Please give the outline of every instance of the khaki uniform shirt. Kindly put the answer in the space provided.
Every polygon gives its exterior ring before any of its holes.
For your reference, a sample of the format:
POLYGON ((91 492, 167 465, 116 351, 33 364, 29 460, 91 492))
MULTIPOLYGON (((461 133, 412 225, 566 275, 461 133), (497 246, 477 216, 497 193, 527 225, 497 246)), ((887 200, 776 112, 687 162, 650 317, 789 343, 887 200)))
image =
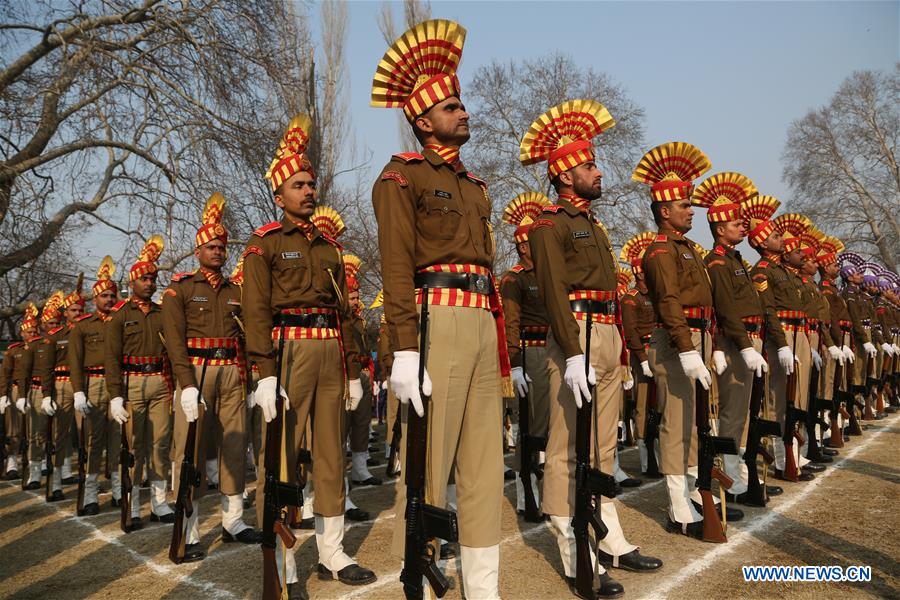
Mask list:
POLYGON ((390 377, 393 360, 393 354, 390 345, 390 337, 387 331, 388 327, 386 323, 380 325, 379 336, 377 342, 377 352, 379 371, 381 381, 388 381, 390 377))
MULTIPOLYGON (((803 311, 803 306, 799 291, 799 280, 788 272, 777 258, 765 258, 758 261, 751 271, 751 277, 756 286, 767 312, 767 324, 771 318, 777 320, 777 311, 803 311)), ((788 345, 783 327, 779 327, 768 330, 769 340, 775 347, 780 348, 788 345)))
POLYGON ((45 341, 47 347, 39 363, 36 364, 37 373, 41 378, 42 392, 45 397, 50 396, 54 382, 54 374, 58 368, 68 369, 68 348, 70 335, 74 325, 67 324, 58 327, 48 332, 45 341))
POLYGON ((416 307, 414 277, 417 271, 436 264, 469 264, 491 269, 495 250, 490 217, 491 207, 485 183, 466 171, 462 165, 452 166, 430 148, 421 153, 396 154, 384 168, 373 188, 373 203, 378 226, 379 244, 381 252, 385 315, 390 324, 390 346, 395 352, 418 348, 418 312, 416 307))
POLYGON ((38 336, 25 343, 20 356, 16 361, 14 372, 14 380, 18 383, 20 397, 27 394, 31 388, 33 376, 38 376, 37 367, 40 363, 47 348, 47 344, 42 336, 38 336))
POLYGON ((739 349, 751 348, 752 344, 743 321, 745 317, 766 317, 766 329, 780 331, 782 326, 776 319, 773 323, 774 314, 766 313, 763 307, 763 303, 738 251, 720 244, 715 247, 706 257, 705 261, 712 285, 715 309, 717 318, 716 328, 739 349))
POLYGON ((106 325, 106 338, 105 369, 107 390, 110 398, 123 397, 124 379, 122 365, 124 357, 157 357, 165 363, 165 350, 162 339, 162 313, 160 305, 150 302, 150 311, 145 315, 130 299, 121 301, 112 308, 110 321, 106 325))
POLYGON ((833 342, 839 346, 847 345, 849 347, 851 341, 849 337, 845 337, 840 325, 840 321, 850 321, 850 316, 848 311, 847 304, 842 296, 840 295, 832 282, 824 279, 820 284, 820 288, 823 296, 828 303, 829 307, 830 334, 833 342))
POLYGON ((83 316, 78 320, 69 336, 69 347, 68 351, 70 374, 73 391, 86 393, 87 389, 85 374, 85 369, 89 367, 105 367, 105 335, 106 323, 99 313, 90 313, 83 316))
POLYGON ((861 346, 865 343, 873 341, 869 330, 865 328, 863 321, 868 318, 871 325, 871 315, 869 311, 868 303, 863 298, 863 292, 856 286, 852 284, 847 284, 842 291, 842 295, 846 303, 852 326, 854 340, 857 346, 861 346))
MULTIPOLYGON (((829 325, 831 316, 829 303, 820 290, 812 278, 804 276, 800 277, 802 283, 800 289, 801 297, 807 317, 820 320, 819 339, 821 345, 827 347, 834 345, 829 325)), ((814 347, 813 350, 819 350, 814 347)))
POLYGON ((506 338, 511 367, 522 367, 520 352, 520 332, 525 327, 548 327, 547 314, 540 296, 537 280, 533 269, 527 270, 521 265, 516 265, 502 277, 500 287, 504 313, 506 338))
MULTIPOLYGON (((12 385, 18 385, 18 381, 15 378, 15 365, 21 356, 24 349, 24 342, 14 342, 9 345, 4 353, 3 360, 2 369, 0 369, 0 395, 7 395, 10 402, 16 401, 12 396, 12 385)), ((23 387, 19 386, 19 393, 21 396, 23 387)))
POLYGON ((625 340, 628 348, 639 362, 648 361, 648 355, 642 339, 652 333, 656 323, 655 312, 649 295, 641 292, 635 288, 628 291, 622 299, 621 304, 622 323, 625 340))
POLYGON ((575 290, 615 291, 617 287, 617 264, 605 227, 591 214, 576 207, 567 199, 560 197, 556 205, 546 207, 539 219, 535 221, 529 233, 529 238, 539 291, 547 313, 547 318, 552 332, 567 358, 583 353, 579 340, 579 327, 571 308, 568 294, 575 290))

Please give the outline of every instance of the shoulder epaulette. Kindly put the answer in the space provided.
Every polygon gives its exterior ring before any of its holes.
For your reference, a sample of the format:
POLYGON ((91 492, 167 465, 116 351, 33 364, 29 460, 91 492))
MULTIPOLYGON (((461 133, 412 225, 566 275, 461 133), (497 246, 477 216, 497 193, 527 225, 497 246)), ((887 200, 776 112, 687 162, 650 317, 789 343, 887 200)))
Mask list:
POLYGON ((89 318, 95 315, 92 313, 85 313, 76 319, 76 323, 89 318))
POLYGON ((627 291, 627 295, 632 296, 637 296, 639 292, 638 291, 638 290, 633 288, 627 291))
POLYGON ((658 234, 654 240, 654 242, 666 242, 668 241, 668 237, 666 235, 662 234, 658 234))
POLYGON ((58 332, 64 329, 64 325, 62 325, 48 331, 46 335, 53 335, 58 332))
POLYGON ((715 253, 721 256, 725 256, 726 255, 726 251, 723 245, 717 245, 714 250, 715 253))
POLYGON ((757 267, 762 268, 767 268, 769 265, 768 261, 762 260, 761 260, 757 263, 757 267))
POLYGON ((416 152, 405 152, 401 153, 397 153, 393 155, 393 158, 397 158, 405 163, 424 160, 425 158, 423 154, 416 152))
POLYGON ((555 226, 552 220, 546 219, 539 219, 533 223, 530 230, 532 233, 543 228, 552 228, 555 226))
POLYGON ((12 349, 24 345, 24 341, 18 341, 11 343, 8 347, 8 349, 12 349))
POLYGON ((171 280, 173 283, 177 283, 194 275, 194 272, 184 272, 180 273, 174 274, 171 280))
POLYGON ((478 184, 485 188, 487 187, 487 183, 483 180, 477 177, 473 174, 471 172, 467 172, 466 174, 467 178, 468 178, 478 184))
POLYGON ((543 212, 557 213, 557 212, 563 208, 562 206, 557 204, 552 204, 554 205, 547 205, 543 207, 543 212))
POLYGON ((335 247, 339 250, 343 251, 343 246, 335 239, 323 233, 321 237, 327 242, 335 247))
POLYGON ((111 308, 111 312, 116 312, 126 305, 128 301, 127 299, 125 300, 121 300, 117 303, 111 308))
POLYGON ((277 221, 274 221, 258 228, 254 231, 254 235, 259 237, 263 237, 269 233, 282 229, 283 226, 281 222, 277 221))
POLYGON ((523 271, 524 267, 520 264, 517 264, 511 268, 510 271, 514 273, 518 273, 523 271))

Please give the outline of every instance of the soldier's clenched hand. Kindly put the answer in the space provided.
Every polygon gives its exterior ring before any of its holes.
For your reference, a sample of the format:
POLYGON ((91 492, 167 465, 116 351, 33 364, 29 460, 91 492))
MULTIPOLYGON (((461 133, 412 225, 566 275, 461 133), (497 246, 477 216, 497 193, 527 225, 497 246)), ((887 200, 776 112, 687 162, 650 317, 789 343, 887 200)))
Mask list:
MULTIPOLYGON (((390 384, 395 394, 403 404, 411 403, 416 412, 420 417, 425 414, 419 389, 418 375, 419 363, 419 353, 415 351, 398 351, 393 353, 394 359, 390 380, 390 384)), ((430 397, 432 390, 432 383, 427 371, 423 369, 424 373, 421 392, 430 397)))
POLYGON ((347 410, 350 411, 356 410, 363 396, 363 391, 360 379, 349 379, 349 398, 347 406, 347 410))
POLYGON ((120 424, 124 424, 129 418, 128 412, 124 407, 124 399, 121 397, 115 397, 110 402, 110 415, 120 424))
MULTIPOLYGON (((272 421, 277 415, 276 390, 276 376, 269 376, 259 380, 255 394, 256 403, 262 408, 266 422, 272 421)), ((290 408, 289 400, 283 386, 280 391, 286 409, 290 408)))
POLYGON ((704 364, 699 352, 697 351, 689 351, 687 352, 679 353, 679 358, 683 369, 686 375, 691 379, 700 382, 704 389, 708 390, 711 384, 712 379, 709 371, 704 364))
POLYGON ((592 365, 588 365, 589 372, 586 378, 585 373, 585 356, 581 354, 566 359, 566 370, 564 375, 564 379, 574 395, 577 408, 582 408, 582 399, 588 402, 592 401, 589 386, 596 383, 596 375, 592 365))

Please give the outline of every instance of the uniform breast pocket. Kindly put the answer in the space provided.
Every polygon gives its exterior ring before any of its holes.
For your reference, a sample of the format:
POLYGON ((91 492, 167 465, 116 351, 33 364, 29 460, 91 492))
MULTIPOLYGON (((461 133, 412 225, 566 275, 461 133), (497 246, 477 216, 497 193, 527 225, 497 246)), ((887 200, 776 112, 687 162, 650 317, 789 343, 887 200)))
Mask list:
POLYGON ((575 260, 580 265, 588 267, 597 266, 600 262, 599 247, 596 241, 592 236, 578 238, 573 240, 573 246, 575 253, 575 260))
POLYGON ((104 343, 104 339, 102 335, 97 334, 95 335, 91 335, 86 338, 86 345, 97 347, 102 347, 104 343))
POLYGON ((141 345, 141 338, 143 331, 143 327, 139 324, 135 324, 133 325, 125 325, 123 333, 123 339, 126 349, 131 349, 141 345))
POLYGON ((197 322, 199 327, 207 331, 213 326, 213 312, 210 306, 204 305, 200 305, 196 308, 197 322))
POLYGON ((455 239, 462 217, 462 212, 456 198, 444 198, 431 195, 426 195, 423 202, 426 215, 422 225, 423 233, 429 237, 444 240, 455 239))
POLYGON ((310 270, 304 261, 297 259, 278 261, 274 267, 273 285, 279 287, 285 295, 302 292, 309 288, 310 284, 310 270))

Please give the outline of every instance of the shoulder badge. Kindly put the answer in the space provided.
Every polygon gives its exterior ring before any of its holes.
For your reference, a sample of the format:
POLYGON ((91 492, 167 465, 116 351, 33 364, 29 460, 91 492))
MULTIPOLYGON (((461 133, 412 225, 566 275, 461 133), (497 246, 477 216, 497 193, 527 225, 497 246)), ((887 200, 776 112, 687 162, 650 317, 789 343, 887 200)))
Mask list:
POLYGON ((561 205, 555 204, 550 204, 552 205, 547 205, 542 208, 543 212, 556 213, 563 208, 561 205))
POLYGON ((717 245, 714 250, 715 253, 721 256, 725 256, 726 252, 725 248, 721 245, 717 245))
POLYGON ((466 174, 467 178, 485 188, 487 188, 487 183, 483 180, 477 177, 472 173, 471 172, 467 172, 466 174))
POLYGON ((178 273, 172 276, 172 283, 179 282, 188 278, 194 275, 194 272, 181 272, 183 273, 178 273))
POLYGON ((657 247, 648 253, 650 254, 645 254, 645 259, 650 259, 658 255, 668 253, 668 248, 664 247, 657 247))
POLYGON ((24 342, 21 341, 17 341, 12 343, 8 346, 8 349, 10 349, 22 346, 24 345, 24 342))
POLYGON ((76 319, 76 323, 89 318, 95 315, 92 313, 86 313, 76 319))
POLYGON ((254 235, 262 237, 272 232, 282 229, 283 225, 278 221, 274 221, 258 228, 254 231, 254 235))
POLYGON ((769 265, 768 261, 762 260, 761 260, 757 263, 757 267, 760 268, 767 268, 769 265))
POLYGON ((55 328, 49 331, 48 330, 48 335, 53 335, 64 329, 64 326, 59 326, 55 328))
POLYGON ((163 299, 167 296, 175 297, 177 296, 177 292, 173 289, 171 288, 167 288, 164 293, 163 299))
POLYGON ((126 305, 127 301, 128 300, 120 300, 119 302, 114 305, 111 309, 112 312, 116 312, 126 305))
POLYGON ((662 234, 658 234, 655 239, 654 241, 657 242, 666 242, 668 241, 668 237, 666 235, 662 234))
POLYGON ((515 264, 510 270, 511 272, 516 273, 522 272, 525 268, 520 264, 515 264))
POLYGON ((256 254, 263 257, 263 249, 258 246, 252 245, 248 246, 242 254, 242 258, 246 258, 250 254, 256 254))
POLYGON ((554 227, 554 223, 548 219, 539 219, 532 224, 531 228, 531 232, 544 228, 550 228, 554 227))
POLYGON ((404 175, 397 171, 384 171, 381 176, 381 181, 388 181, 392 180, 398 183, 402 187, 408 187, 408 181, 404 175))
POLYGON ((323 233, 321 237, 327 242, 336 248, 340 251, 343 251, 343 246, 335 239, 323 233))
POLYGON ((714 260, 710 260, 707 264, 707 267, 710 268, 714 266, 719 266, 717 265, 725 266, 725 261, 721 259, 712 259, 714 260))
POLYGON ((424 160, 425 158, 423 154, 415 152, 405 152, 403 153, 398 153, 394 154, 392 158, 398 159, 405 163, 416 162, 424 160))

